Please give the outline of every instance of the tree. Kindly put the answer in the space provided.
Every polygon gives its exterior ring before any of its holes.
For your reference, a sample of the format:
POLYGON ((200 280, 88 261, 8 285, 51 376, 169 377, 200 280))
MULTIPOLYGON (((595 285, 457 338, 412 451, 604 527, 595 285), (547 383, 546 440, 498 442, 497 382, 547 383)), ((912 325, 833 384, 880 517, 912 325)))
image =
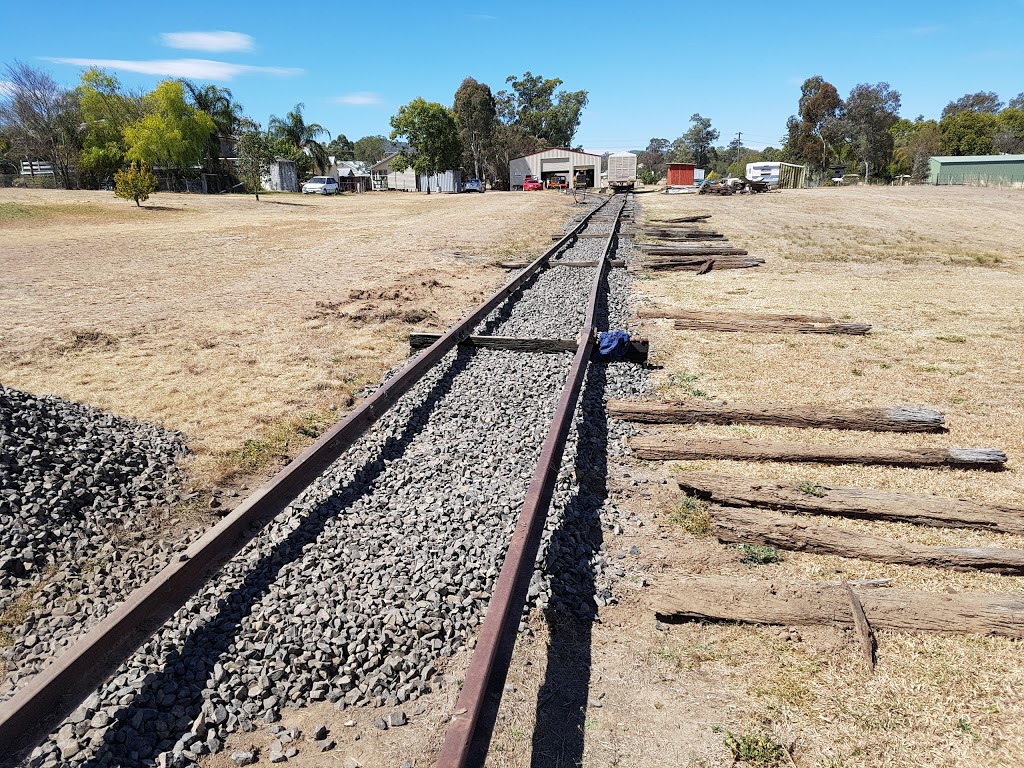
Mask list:
POLYGON ((80 182, 96 188, 124 166, 127 147, 124 137, 124 128, 144 117, 143 96, 140 92, 125 92, 117 77, 95 67, 83 71, 77 93, 83 126, 82 148, 78 162, 80 182))
POLYGON ((995 136, 998 129, 998 120, 996 115, 990 113, 967 110, 948 115, 941 120, 939 124, 945 154, 957 156, 972 155, 986 155, 992 153, 995 136))
POLYGON ((327 145, 325 149, 328 156, 333 156, 338 160, 343 160, 350 161, 355 159, 355 148, 353 143, 343 134, 337 134, 327 145))
POLYGON ((638 164, 653 177, 654 181, 644 183, 653 183, 665 175, 667 164, 667 156, 672 144, 667 139, 659 138, 652 138, 649 142, 646 149, 638 153, 638 164))
POLYGON ((177 80, 165 80, 144 98, 145 116, 125 128, 124 133, 127 146, 126 157, 147 167, 162 166, 170 173, 177 174, 193 169, 203 160, 210 135, 217 129, 209 114, 197 109, 186 102, 184 86, 177 80))
POLYGON ((941 117, 945 118, 961 112, 969 111, 979 113, 996 114, 1003 105, 996 92, 978 92, 973 94, 967 94, 956 100, 948 103, 941 113, 941 117))
POLYGON ((330 139, 330 133, 318 123, 306 123, 302 113, 304 108, 303 103, 297 103, 292 111, 288 112, 284 119, 272 115, 269 121, 268 131, 272 138, 284 139, 295 149, 311 156, 316 172, 321 173, 326 172, 329 162, 326 148, 317 139, 324 134, 330 139))
POLYGON ((854 155, 865 167, 865 183, 869 179, 872 171, 878 173, 889 165, 893 150, 893 137, 890 129, 899 121, 898 113, 901 103, 901 96, 884 81, 875 85, 859 84, 852 89, 845 103, 845 113, 842 123, 854 155))
POLYGON ((714 153, 714 143, 719 137, 719 132, 711 127, 711 119, 702 117, 699 113, 694 113, 689 120, 694 124, 686 132, 673 143, 674 154, 679 157, 686 156, 687 160, 677 160, 681 162, 691 162, 700 167, 705 168, 709 166, 713 158, 714 153))
POLYGON ((559 78, 547 79, 527 71, 520 79, 510 75, 505 81, 511 84, 512 92, 501 91, 496 96, 496 104, 498 112, 504 122, 513 124, 553 147, 569 147, 579 126, 582 111, 588 103, 588 92, 584 90, 574 91, 554 90, 564 82, 559 78))
POLYGON ((6 79, 6 86, 0 96, 0 129, 10 143, 12 151, 31 161, 46 160, 65 189, 72 187, 71 169, 78 157, 81 147, 81 119, 78 100, 74 92, 60 85, 46 72, 16 61, 8 65, 1 79, 6 79))
POLYGON ((464 148, 466 167, 471 167, 476 178, 482 178, 481 170, 486 168, 486 159, 491 150, 497 125, 497 115, 495 99, 489 86, 467 76, 455 94, 453 110, 458 125, 460 139, 464 148))
POLYGON ((792 116, 787 120, 787 137, 785 143, 785 152, 790 159, 824 169, 828 166, 842 137, 841 123, 843 112, 843 103, 835 87, 820 76, 815 76, 805 80, 801 87, 801 96, 798 103, 798 115, 792 116))
POLYGON ((893 139, 894 148, 891 175, 910 174, 914 181, 923 182, 929 174, 928 159, 943 152, 942 137, 938 122, 931 120, 924 120, 923 116, 919 116, 915 121, 900 119, 890 129, 893 139))
POLYGON ((247 192, 254 194, 258 202, 263 177, 269 173, 269 168, 274 159, 268 137, 260 128, 259 124, 251 123, 240 135, 237 142, 237 173, 247 192))
POLYGON ((1024 109, 1009 107, 997 114, 997 128, 993 140, 993 149, 999 153, 1016 154, 1024 153, 1024 109))
POLYGON ((1013 109, 1024 110, 1024 92, 1021 92, 1016 96, 1011 99, 1008 104, 1008 107, 1013 109))
POLYGON ((377 135, 363 137, 354 143, 354 156, 356 160, 362 161, 371 165, 378 162, 389 152, 391 145, 389 141, 386 137, 377 135))
POLYGON ((158 187, 157 179, 151 172, 138 164, 133 163, 125 169, 118 171, 114 174, 115 189, 114 193, 116 197, 128 200, 134 200, 139 208, 141 206, 141 202, 147 200, 152 192, 156 191, 158 187))
POLYGON ((428 102, 421 98, 416 98, 408 104, 400 107, 398 113, 389 119, 393 130, 389 136, 393 140, 404 136, 409 145, 399 152, 392 164, 394 168, 400 172, 410 167, 418 174, 431 175, 458 167, 463 152, 455 117, 451 110, 436 102, 428 102))
POLYGON ((205 149, 204 167, 207 172, 216 175, 219 179, 223 176, 230 178, 231 168, 222 168, 220 155, 221 139, 230 140, 235 134, 242 119, 242 106, 234 100, 232 92, 228 89, 212 85, 200 86, 187 79, 181 79, 181 83, 194 107, 209 116, 215 128, 207 137, 205 149))

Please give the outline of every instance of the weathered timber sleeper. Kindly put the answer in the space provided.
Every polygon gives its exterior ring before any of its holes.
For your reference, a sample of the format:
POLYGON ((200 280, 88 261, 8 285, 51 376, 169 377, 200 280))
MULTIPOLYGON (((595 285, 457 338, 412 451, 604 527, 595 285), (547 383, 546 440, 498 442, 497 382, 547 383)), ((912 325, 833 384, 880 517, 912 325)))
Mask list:
POLYGON ((683 436, 665 435, 635 438, 630 443, 635 457, 648 460, 690 460, 713 459, 757 461, 808 462, 831 464, 871 464, 908 467, 941 466, 964 469, 1001 470, 1005 468, 1006 454, 996 449, 928 448, 906 449, 863 449, 841 446, 813 445, 789 442, 756 442, 736 439, 702 440, 687 439, 683 436))
MULTIPOLYGON (((853 626, 852 608, 842 585, 714 576, 681 575, 672 579, 671 588, 654 593, 649 599, 650 607, 662 618, 733 621, 782 625, 824 625, 853 626)), ((970 633, 1024 639, 1024 597, 973 593, 935 593, 889 589, 865 589, 853 587, 868 618, 874 628, 966 634, 970 633)))
POLYGON ((676 476, 680 488, 690 494, 724 506, 757 507, 795 513, 900 522, 933 527, 968 528, 1024 535, 1024 506, 1004 503, 981 503, 969 500, 923 495, 914 495, 851 487, 833 487, 805 484, 802 489, 796 484, 749 480, 728 475, 704 472, 684 472, 676 476))
POLYGON ((782 406, 767 404, 744 404, 710 403, 688 400, 651 402, 635 401, 610 401, 606 407, 610 415, 633 422, 662 424, 679 423, 747 424, 850 430, 909 432, 945 432, 945 420, 943 414, 937 410, 904 406, 844 409, 813 406, 782 406))
MULTIPOLYGON (((576 340, 556 339, 538 339, 511 337, 485 336, 469 336, 459 342, 460 345, 486 349, 544 353, 575 352, 579 346, 576 340)), ((631 339, 625 356, 617 359, 630 362, 643 363, 647 361, 649 353, 649 340, 642 338, 631 339)), ((433 344, 442 335, 437 333, 414 332, 410 333, 409 342, 412 351, 426 348, 433 344)))
POLYGON ((723 332, 782 333, 803 333, 849 335, 866 335, 871 329, 871 325, 862 323, 839 323, 823 324, 792 322, 755 322, 740 320, 676 320, 674 326, 676 330, 707 330, 723 332))
POLYGON ((780 549, 838 556, 891 564, 918 565, 957 570, 978 570, 1011 575, 1024 573, 1024 550, 992 547, 967 548, 926 546, 872 536, 811 522, 801 518, 764 511, 712 506, 711 511, 712 532, 720 541, 728 543, 754 543, 774 546, 780 549))
POLYGON ((832 316, 782 313, 769 313, 735 312, 716 310, 680 310, 649 308, 640 308, 637 313, 638 317, 646 319, 712 320, 739 320, 755 322, 786 322, 790 321, 814 323, 834 323, 838 321, 832 316))

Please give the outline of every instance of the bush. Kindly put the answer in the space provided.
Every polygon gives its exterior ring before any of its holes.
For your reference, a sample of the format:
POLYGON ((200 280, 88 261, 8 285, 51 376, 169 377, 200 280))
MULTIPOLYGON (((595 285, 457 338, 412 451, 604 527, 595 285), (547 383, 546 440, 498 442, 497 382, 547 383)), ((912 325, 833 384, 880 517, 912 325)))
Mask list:
POLYGON ((114 174, 115 187, 114 192, 115 196, 127 200, 134 200, 140 208, 141 202, 148 199, 151 193, 156 191, 158 187, 157 180, 153 174, 139 165, 133 163, 129 167, 114 174))

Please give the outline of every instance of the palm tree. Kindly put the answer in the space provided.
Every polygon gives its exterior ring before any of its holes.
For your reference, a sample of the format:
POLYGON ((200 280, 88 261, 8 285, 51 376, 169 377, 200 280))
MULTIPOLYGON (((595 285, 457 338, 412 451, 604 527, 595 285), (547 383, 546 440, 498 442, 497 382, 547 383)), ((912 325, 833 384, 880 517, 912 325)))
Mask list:
POLYGON ((243 117, 242 106, 234 100, 230 89, 209 85, 202 87, 186 79, 181 79, 182 85, 188 93, 195 108, 210 116, 217 130, 209 136, 207 140, 205 164, 207 172, 215 174, 219 177, 228 170, 221 168, 220 157, 221 138, 229 139, 234 136, 243 117))
POLYGON ((299 102, 283 119, 272 115, 268 124, 268 132, 272 138, 279 139, 283 138, 298 151, 305 152, 311 156, 317 173, 325 173, 329 164, 328 154, 323 144, 316 139, 322 135, 326 135, 330 140, 330 133, 318 123, 306 123, 302 114, 305 105, 299 102))

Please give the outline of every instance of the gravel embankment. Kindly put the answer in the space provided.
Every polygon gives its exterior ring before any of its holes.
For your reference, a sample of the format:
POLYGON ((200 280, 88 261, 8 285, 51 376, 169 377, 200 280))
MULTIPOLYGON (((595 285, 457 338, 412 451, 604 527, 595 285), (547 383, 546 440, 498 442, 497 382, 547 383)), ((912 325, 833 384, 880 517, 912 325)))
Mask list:
POLYGON ((8 673, 0 683, 0 699, 5 698, 23 676, 33 673, 71 638, 99 619, 108 607, 159 569, 169 556, 170 545, 162 541, 161 511, 176 493, 181 477, 174 463, 188 452, 180 434, 49 396, 36 396, 0 385, 0 612, 25 616, 4 630, 7 634, 0 658, 8 673))
MULTIPOLYGON (((442 659, 464 645, 481 620, 571 361, 571 354, 530 354, 461 348, 451 353, 408 393, 307 492, 263 531, 156 635, 36 753, 31 765, 145 765, 162 753, 167 765, 186 765, 205 753, 221 751, 226 732, 255 729, 277 721, 281 709, 326 699, 342 708, 367 703, 399 707, 427 691, 442 659)), ((630 428, 606 420, 604 398, 638 396, 646 387, 646 371, 630 364, 591 364, 577 422, 568 445, 530 594, 532 602, 586 618, 614 598, 614 583, 622 572, 601 553, 601 531, 620 515, 602 489, 608 461, 622 450, 616 443, 630 428)), ((483 324, 485 332, 500 335, 572 338, 578 333, 594 270, 582 268, 548 269, 516 298, 510 311, 498 311, 483 324)), ((601 309, 600 326, 622 327, 628 313, 627 297, 618 294, 601 309)), ((617 292, 627 288, 628 275, 608 279, 617 292)))

